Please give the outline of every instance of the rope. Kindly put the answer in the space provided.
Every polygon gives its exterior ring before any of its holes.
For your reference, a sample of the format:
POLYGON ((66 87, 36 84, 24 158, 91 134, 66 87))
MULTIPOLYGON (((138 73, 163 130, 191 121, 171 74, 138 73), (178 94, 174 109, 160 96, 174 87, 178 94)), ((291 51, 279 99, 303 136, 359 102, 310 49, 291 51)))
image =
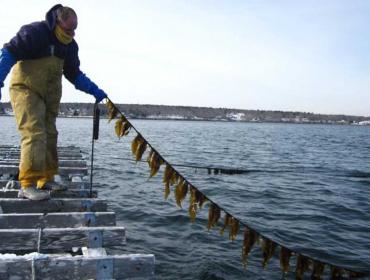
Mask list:
MULTIPOLYGON (((214 173, 215 175, 220 174, 232 175, 239 174, 244 174, 248 173, 253 172, 253 170, 239 169, 220 167, 207 166, 203 166, 188 164, 171 164, 171 166, 183 167, 188 168, 192 168, 196 170, 201 169, 207 170, 209 175, 210 174, 214 173)), ((130 158, 120 158, 120 159, 135 162, 137 161, 130 158)), ((146 162, 145 160, 141 160, 138 162, 146 162)))
POLYGON ((5 192, 16 188, 17 184, 18 183, 14 180, 9 180, 4 188, 3 188, 5 192))
POLYGON ((35 263, 35 259, 36 257, 34 256, 32 257, 31 266, 32 280, 36 280, 36 274, 35 263))
MULTIPOLYGON (((32 257, 31 264, 31 268, 32 280, 36 280, 36 270, 35 263, 37 256, 35 253, 32 257)), ((37 249, 37 253, 40 254, 41 246, 42 228, 38 228, 38 234, 37 249)))
POLYGON ((41 245, 42 230, 42 229, 40 226, 38 233, 38 239, 37 248, 37 252, 40 253, 41 245))

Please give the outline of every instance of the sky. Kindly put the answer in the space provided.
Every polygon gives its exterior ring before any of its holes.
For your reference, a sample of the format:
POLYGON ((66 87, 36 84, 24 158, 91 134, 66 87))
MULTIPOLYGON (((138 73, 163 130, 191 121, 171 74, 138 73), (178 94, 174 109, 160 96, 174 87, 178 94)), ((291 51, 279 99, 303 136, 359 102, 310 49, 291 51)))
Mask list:
MULTIPOLYGON (((79 21, 75 38, 78 44, 82 71, 107 93, 110 99, 116 103, 173 105, 262 110, 296 111, 329 114, 340 114, 370 116, 370 0, 364 0, 211 0, 76 0, 59 2, 65 6, 70 6, 77 12, 79 21)), ((46 0, 2 0, 0 12, 0 36, 1 44, 8 42, 24 24, 44 19, 46 12, 57 2, 46 0)), ((93 102, 94 98, 77 90, 64 78, 62 102, 93 102)), ((9 74, 2 92, 2 101, 8 101, 9 74)))

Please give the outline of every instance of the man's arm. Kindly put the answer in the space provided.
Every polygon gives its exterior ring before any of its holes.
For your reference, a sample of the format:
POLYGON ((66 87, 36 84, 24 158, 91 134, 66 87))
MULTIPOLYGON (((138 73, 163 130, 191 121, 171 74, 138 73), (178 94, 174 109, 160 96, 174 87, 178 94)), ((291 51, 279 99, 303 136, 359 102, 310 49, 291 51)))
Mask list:
POLYGON ((74 40, 68 51, 64 64, 64 76, 74 85, 76 89, 83 91, 95 97, 97 102, 101 102, 105 98, 107 98, 107 94, 102 90, 93 82, 79 69, 80 63, 78 56, 78 45, 74 40))
POLYGON ((93 82, 83 73, 81 72, 77 77, 75 81, 75 88, 85 92, 92 95, 96 98, 96 102, 100 102, 105 98, 107 98, 107 94, 102 90, 93 82))
POLYGON ((16 62, 15 58, 13 56, 7 49, 8 48, 4 48, 0 50, 0 101, 1 99, 1 89, 4 85, 4 83, 3 83, 6 78, 12 67, 16 62))

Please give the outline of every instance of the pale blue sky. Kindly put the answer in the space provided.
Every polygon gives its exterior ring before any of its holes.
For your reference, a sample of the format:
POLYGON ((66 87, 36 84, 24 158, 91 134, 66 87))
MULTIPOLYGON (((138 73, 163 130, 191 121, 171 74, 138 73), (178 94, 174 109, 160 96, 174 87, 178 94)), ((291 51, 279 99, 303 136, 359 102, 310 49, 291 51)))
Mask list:
MULTIPOLYGON (((270 110, 299 111, 319 113, 364 115, 370 117, 370 0, 279 0, 210 1, 206 0, 157 0, 75 1, 59 2, 75 9, 79 17, 79 26, 76 33, 76 39, 80 48, 81 69, 105 91, 115 103, 127 103, 180 105, 270 110)), ((57 2, 45 0, 13 0, 2 2, 0 12, 0 34, 1 44, 7 42, 18 30, 21 25, 43 19, 46 11, 57 2)), ((91 97, 75 90, 65 79, 62 102, 93 102, 91 97)), ((3 101, 9 100, 7 90, 3 88, 3 101)))

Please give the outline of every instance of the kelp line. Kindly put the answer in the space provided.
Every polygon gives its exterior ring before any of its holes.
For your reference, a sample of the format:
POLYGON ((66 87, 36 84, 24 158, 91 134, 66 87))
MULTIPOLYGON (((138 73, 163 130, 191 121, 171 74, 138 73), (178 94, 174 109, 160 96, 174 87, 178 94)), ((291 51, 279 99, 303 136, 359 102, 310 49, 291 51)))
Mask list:
MULTIPOLYGON (((221 174, 226 175, 236 175, 249 173, 254 172, 256 172, 256 170, 237 169, 233 168, 220 167, 206 166, 202 166, 191 164, 170 164, 173 166, 178 167, 182 167, 194 169, 196 173, 198 169, 199 170, 207 170, 208 174, 210 175, 212 174, 217 175, 221 174)), ((119 159, 124 160, 136 162, 145 162, 147 161, 142 159, 139 161, 134 160, 136 159, 120 157, 122 158, 119 159)))
POLYGON ((262 252, 262 266, 265 268, 269 260, 273 257, 274 253, 280 250, 279 256, 281 269, 284 274, 288 273, 289 269, 291 256, 296 256, 296 267, 295 271, 296 279, 303 279, 304 273, 311 271, 311 279, 320 279, 324 273, 325 268, 329 267, 332 279, 341 279, 344 277, 361 277, 366 276, 365 273, 355 271, 315 259, 290 249, 266 237, 238 219, 217 204, 204 194, 184 177, 162 156, 158 152, 141 134, 131 123, 110 99, 107 99, 108 117, 108 122, 117 118, 115 125, 115 133, 119 138, 128 135, 132 129, 137 133, 131 144, 131 150, 136 161, 142 161, 143 153, 149 149, 149 154, 146 160, 149 166, 150 170, 149 178, 156 176, 161 166, 166 165, 163 174, 164 192, 165 200, 170 194, 172 186, 177 206, 182 207, 182 203, 188 194, 190 195, 188 212, 190 217, 191 222, 195 222, 197 214, 202 208, 205 203, 209 203, 208 220, 207 227, 208 231, 215 227, 222 216, 224 220, 223 227, 219 230, 222 236, 227 229, 229 232, 229 240, 234 241, 241 230, 243 232, 242 259, 242 263, 246 269, 249 254, 252 250, 253 246, 260 245, 262 252))

